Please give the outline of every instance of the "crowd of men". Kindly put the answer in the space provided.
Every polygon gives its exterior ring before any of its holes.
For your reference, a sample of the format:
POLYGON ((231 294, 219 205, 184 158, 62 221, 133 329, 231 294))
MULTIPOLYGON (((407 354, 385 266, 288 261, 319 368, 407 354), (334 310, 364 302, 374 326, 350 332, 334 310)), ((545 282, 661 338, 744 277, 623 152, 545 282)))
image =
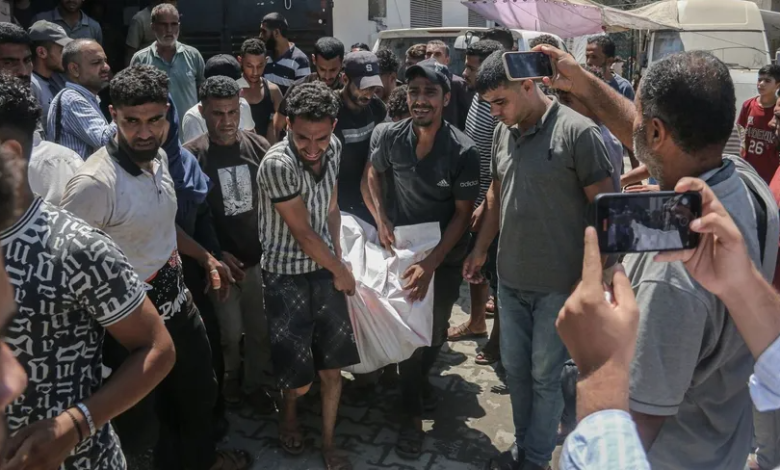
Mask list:
POLYGON ((335 431, 342 386, 342 369, 360 362, 347 304, 356 289, 355 276, 342 257, 340 234, 342 211, 373 225, 388 254, 396 248, 395 227, 434 222, 442 228, 439 245, 403 273, 408 303, 422 300, 433 288, 433 340, 404 361, 357 380, 371 382, 380 374, 396 377, 401 396, 396 454, 418 460, 424 448, 423 417, 438 405, 430 374, 444 342, 488 337, 486 315, 495 317, 489 341, 476 358, 478 364, 502 363, 511 400, 515 442, 511 449, 486 463, 489 469, 547 470, 556 444, 565 439, 560 469, 742 469, 756 440, 760 470, 780 466, 780 389, 780 298, 770 284, 778 268, 780 177, 778 152, 780 65, 760 70, 757 97, 745 103, 737 121, 734 87, 725 64, 703 51, 674 54, 650 67, 636 93, 629 82, 611 71, 616 46, 605 34, 588 41, 586 67, 561 50, 555 37, 542 34, 531 45, 555 61, 558 75, 540 82, 508 79, 501 54, 517 48, 511 31, 495 27, 467 47, 464 70, 450 70, 450 48, 441 40, 412 46, 403 57, 359 43, 348 49, 335 37, 319 38, 310 58, 290 41, 287 20, 277 12, 263 17, 259 37, 245 40, 237 57, 222 54, 205 61, 198 50, 179 41, 180 15, 173 1, 160 1, 135 15, 127 40, 127 67, 112 76, 97 24, 79 10, 80 0, 62 0, 56 9, 29 19, 29 28, 0 22, 0 323, 5 329, 0 355, 0 399, 11 434, 3 434, 1 469, 125 469, 124 453, 153 446, 156 469, 248 470, 254 462, 247 450, 216 447, 228 431, 226 408, 247 405, 260 414, 279 413, 279 446, 291 456, 307 451, 296 405, 317 380, 322 403, 321 455, 326 469, 352 469, 348 454, 336 446, 335 431), (705 216, 690 225, 703 237, 696 251, 600 258, 594 229, 586 227, 589 204, 598 196, 651 177, 654 182, 631 190, 701 191, 705 216), (467 323, 450 326, 450 316, 464 280, 470 284, 471 310, 467 323), (740 158, 722 155, 735 120, 745 143, 740 158), (624 170, 623 154, 634 156, 643 165, 624 170), (106 115, 98 95, 108 89, 111 101, 106 115))

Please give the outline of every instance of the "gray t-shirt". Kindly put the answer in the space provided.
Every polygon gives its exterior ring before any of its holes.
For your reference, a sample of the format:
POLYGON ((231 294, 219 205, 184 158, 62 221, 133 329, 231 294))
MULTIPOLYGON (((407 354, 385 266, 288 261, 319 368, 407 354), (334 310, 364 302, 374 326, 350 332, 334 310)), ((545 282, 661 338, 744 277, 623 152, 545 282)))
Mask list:
MULTIPOLYGON (((743 468, 750 449, 752 436, 752 409, 747 383, 752 371, 753 359, 723 303, 689 276, 682 263, 658 263, 653 261, 654 253, 630 254, 625 259, 626 271, 632 283, 640 310, 640 320, 636 356, 631 368, 630 409, 641 413, 667 417, 648 455, 652 469, 727 470, 743 468)), ((750 197, 733 163, 725 163, 720 169, 702 175, 733 218, 745 238, 751 258, 761 267, 756 220, 750 197)), ((770 210, 767 215, 767 239, 765 260, 776 259, 777 248, 772 241, 778 238, 778 213, 770 210)), ((767 207, 775 207, 775 202, 764 183, 759 191, 767 207)), ((763 266, 762 273, 771 279, 774 267, 774 261, 763 266)))
POLYGON ((583 250, 583 235, 587 221, 586 215, 589 202, 583 188, 611 177, 612 169, 599 127, 590 120, 554 100, 546 113, 535 126, 523 133, 519 129, 500 124, 496 126, 491 173, 501 184, 501 233, 499 238, 497 264, 498 275, 501 283, 514 289, 548 293, 569 293, 581 273, 583 250))

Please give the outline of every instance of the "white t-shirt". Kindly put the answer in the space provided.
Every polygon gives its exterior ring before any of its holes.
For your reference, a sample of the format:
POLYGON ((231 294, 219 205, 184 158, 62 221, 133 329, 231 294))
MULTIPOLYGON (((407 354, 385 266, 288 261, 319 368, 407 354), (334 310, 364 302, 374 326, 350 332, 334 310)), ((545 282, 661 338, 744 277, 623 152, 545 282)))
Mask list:
MULTIPOLYGON (((185 143, 198 137, 203 134, 207 133, 208 129, 205 120, 201 114, 199 109, 200 103, 187 110, 182 120, 181 127, 181 142, 185 143)), ((255 124, 252 114, 250 105, 245 98, 240 98, 240 119, 239 128, 246 131, 250 131, 254 132, 255 124)))
POLYGON ((48 202, 56 206, 60 205, 67 183, 83 164, 84 160, 76 153, 70 149, 52 142, 43 141, 36 134, 31 157, 28 168, 28 181, 33 192, 48 202))

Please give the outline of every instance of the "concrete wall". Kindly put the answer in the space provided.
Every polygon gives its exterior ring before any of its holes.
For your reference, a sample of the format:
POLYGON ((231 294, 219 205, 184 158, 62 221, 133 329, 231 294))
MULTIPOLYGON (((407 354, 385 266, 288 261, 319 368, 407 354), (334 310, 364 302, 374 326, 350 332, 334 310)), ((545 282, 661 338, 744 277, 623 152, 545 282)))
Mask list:
POLYGON ((386 29, 395 29, 408 28, 410 19, 410 0, 387 0, 387 17, 379 24, 368 19, 368 0, 334 0, 333 23, 334 36, 341 40, 347 47, 358 42, 364 42, 371 46, 376 39, 378 31, 386 29))
POLYGON ((461 0, 442 0, 442 26, 446 27, 449 26, 468 26, 468 8, 461 4, 461 0))

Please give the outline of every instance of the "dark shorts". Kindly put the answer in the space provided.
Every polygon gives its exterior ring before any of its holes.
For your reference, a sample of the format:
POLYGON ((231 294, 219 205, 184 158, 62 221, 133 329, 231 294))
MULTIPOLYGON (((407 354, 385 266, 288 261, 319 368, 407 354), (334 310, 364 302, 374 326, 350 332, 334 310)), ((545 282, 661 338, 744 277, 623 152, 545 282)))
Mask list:
POLYGON ((310 273, 297 275, 277 274, 263 271, 265 308, 271 345, 271 356, 274 372, 280 388, 284 390, 300 388, 312 383, 316 371, 340 369, 360 362, 349 314, 345 295, 335 289, 332 274, 324 269, 310 273))

